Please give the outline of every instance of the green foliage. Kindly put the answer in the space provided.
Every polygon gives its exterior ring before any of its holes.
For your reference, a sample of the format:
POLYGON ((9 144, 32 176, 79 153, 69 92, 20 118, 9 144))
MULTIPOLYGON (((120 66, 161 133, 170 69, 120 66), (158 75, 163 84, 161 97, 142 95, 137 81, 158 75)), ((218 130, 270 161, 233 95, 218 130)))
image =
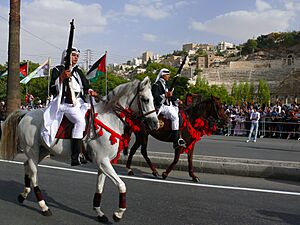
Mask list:
POLYGON ((258 44, 256 40, 254 39, 248 39, 248 40, 244 45, 242 49, 242 54, 245 55, 250 54, 256 51, 258 44))
POLYGON ((147 72, 138 74, 133 78, 141 80, 145 78, 147 76, 149 77, 152 83, 154 82, 158 74, 161 69, 165 68, 169 69, 171 73, 171 78, 170 78, 171 80, 173 76, 174 77, 177 71, 177 69, 169 65, 162 64, 158 63, 151 63, 146 67, 146 71, 147 72))
POLYGON ((0 78, 0 101, 4 101, 6 100, 7 88, 7 76, 0 78))
MULTIPOLYGON (((293 31, 291 32, 287 32, 273 33, 266 35, 262 35, 257 38, 256 43, 257 41, 257 46, 256 50, 269 49, 276 49, 282 47, 291 47, 295 45, 299 45, 300 43, 300 32, 293 31)), ((247 50, 250 54, 248 46, 245 50, 243 48, 243 55, 247 50)), ((246 46, 251 43, 247 43, 243 45, 246 46)))
POLYGON ((257 96, 257 100, 260 105, 269 105, 270 101, 270 92, 267 82, 263 80, 259 80, 258 91, 257 96))
MULTIPOLYGON (((113 73, 109 73, 108 71, 107 76, 107 85, 108 91, 110 91, 114 89, 117 86, 124 83, 128 82, 128 80, 122 77, 114 75, 113 73)), ((101 95, 105 95, 106 93, 105 87, 106 89, 106 83, 105 76, 100 76, 96 82, 95 83, 91 83, 91 86, 97 93, 101 95)))
POLYGON ((42 100, 42 102, 45 102, 48 96, 48 79, 47 77, 43 77, 41 78, 37 78, 31 79, 25 86, 24 84, 20 84, 21 94, 21 98, 22 104, 25 104, 26 89, 27 89, 27 93, 31 93, 35 98, 35 102, 38 100, 42 100))

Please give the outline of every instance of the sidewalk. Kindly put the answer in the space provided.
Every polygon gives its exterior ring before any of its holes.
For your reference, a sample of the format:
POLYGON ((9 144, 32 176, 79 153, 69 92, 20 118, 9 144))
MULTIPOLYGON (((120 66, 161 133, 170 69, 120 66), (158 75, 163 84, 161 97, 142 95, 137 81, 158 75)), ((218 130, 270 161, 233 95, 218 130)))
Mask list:
MULTIPOLYGON (((227 137, 214 135, 214 136, 204 138, 196 145, 193 163, 195 172, 202 173, 211 173, 233 175, 254 177, 269 178, 300 181, 300 142, 295 140, 265 139, 260 139, 255 143, 245 143, 246 137, 227 137), (202 151, 202 155, 196 153, 202 151), (236 155, 238 157, 231 157, 236 155)), ((169 164, 173 161, 174 153, 171 153, 170 146, 166 143, 161 144, 154 140, 149 139, 148 155, 152 162, 159 168, 166 169, 169 164), (150 150, 157 150, 155 152, 150 150)), ((140 166, 149 167, 138 149, 132 161, 132 166, 140 166)), ((184 152, 180 157, 179 161, 175 168, 177 170, 188 171, 187 156, 184 152)), ((120 159, 118 163, 125 164, 126 160, 120 159)))

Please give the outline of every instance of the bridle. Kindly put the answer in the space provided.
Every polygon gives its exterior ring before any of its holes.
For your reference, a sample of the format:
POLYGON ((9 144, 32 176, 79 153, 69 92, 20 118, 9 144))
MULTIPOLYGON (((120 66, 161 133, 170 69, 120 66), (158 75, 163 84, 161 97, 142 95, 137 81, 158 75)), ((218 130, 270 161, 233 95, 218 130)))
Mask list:
POLYGON ((140 96, 141 88, 140 90, 141 81, 138 86, 137 91, 132 100, 130 102, 129 107, 130 109, 135 99, 137 98, 137 101, 139 112, 136 116, 138 117, 136 118, 143 119, 150 114, 154 113, 154 112, 156 113, 155 107, 154 109, 149 111, 145 113, 143 111, 141 103, 141 94, 140 96))

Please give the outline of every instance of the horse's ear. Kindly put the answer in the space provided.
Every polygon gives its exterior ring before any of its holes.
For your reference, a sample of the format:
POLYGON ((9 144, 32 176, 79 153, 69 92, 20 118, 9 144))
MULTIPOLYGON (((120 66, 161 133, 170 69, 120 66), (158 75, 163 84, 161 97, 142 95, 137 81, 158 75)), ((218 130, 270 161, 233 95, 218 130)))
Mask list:
POLYGON ((147 77, 146 76, 142 82, 141 80, 140 89, 141 90, 142 90, 148 85, 150 85, 150 80, 148 76, 147 77))

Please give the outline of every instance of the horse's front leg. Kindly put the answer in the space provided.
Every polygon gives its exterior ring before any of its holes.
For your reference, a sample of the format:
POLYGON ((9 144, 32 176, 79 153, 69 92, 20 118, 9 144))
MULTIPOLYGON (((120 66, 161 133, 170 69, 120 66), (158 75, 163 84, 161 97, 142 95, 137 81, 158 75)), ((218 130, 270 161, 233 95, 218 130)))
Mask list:
POLYGON ((96 191, 94 195, 93 202, 93 207, 97 214, 98 221, 100 222, 104 222, 104 223, 108 222, 108 219, 101 210, 101 206, 100 208, 101 203, 101 199, 104 186, 105 179, 106 177, 104 173, 100 170, 98 170, 97 182, 96 191))
POLYGON ((179 160, 180 156, 180 147, 176 148, 175 149, 175 153, 173 161, 166 170, 166 171, 162 173, 162 178, 165 179, 167 178, 168 174, 172 171, 179 160))
POLYGON ((141 153, 149 166, 152 172, 152 175, 156 177, 160 176, 159 175, 158 171, 156 169, 155 165, 153 164, 148 156, 147 152, 148 136, 147 134, 141 136, 141 153))
POLYGON ((194 173, 193 160, 193 156, 194 146, 196 145, 193 145, 191 150, 188 153, 188 169, 189 175, 195 183, 196 182, 200 182, 200 180, 194 173))
POLYGON ((126 187, 125 183, 121 180, 115 171, 112 165, 108 159, 107 159, 100 163, 100 168, 106 176, 108 176, 114 183, 118 188, 119 190, 119 206, 118 210, 115 211, 113 215, 113 219, 117 222, 121 220, 126 209, 126 187))
POLYGON ((129 155, 127 159, 126 166, 128 173, 128 175, 134 175, 134 174, 131 168, 131 165, 133 157, 137 150, 140 146, 141 145, 141 141, 138 134, 136 134, 136 140, 133 146, 131 147, 129 155))

